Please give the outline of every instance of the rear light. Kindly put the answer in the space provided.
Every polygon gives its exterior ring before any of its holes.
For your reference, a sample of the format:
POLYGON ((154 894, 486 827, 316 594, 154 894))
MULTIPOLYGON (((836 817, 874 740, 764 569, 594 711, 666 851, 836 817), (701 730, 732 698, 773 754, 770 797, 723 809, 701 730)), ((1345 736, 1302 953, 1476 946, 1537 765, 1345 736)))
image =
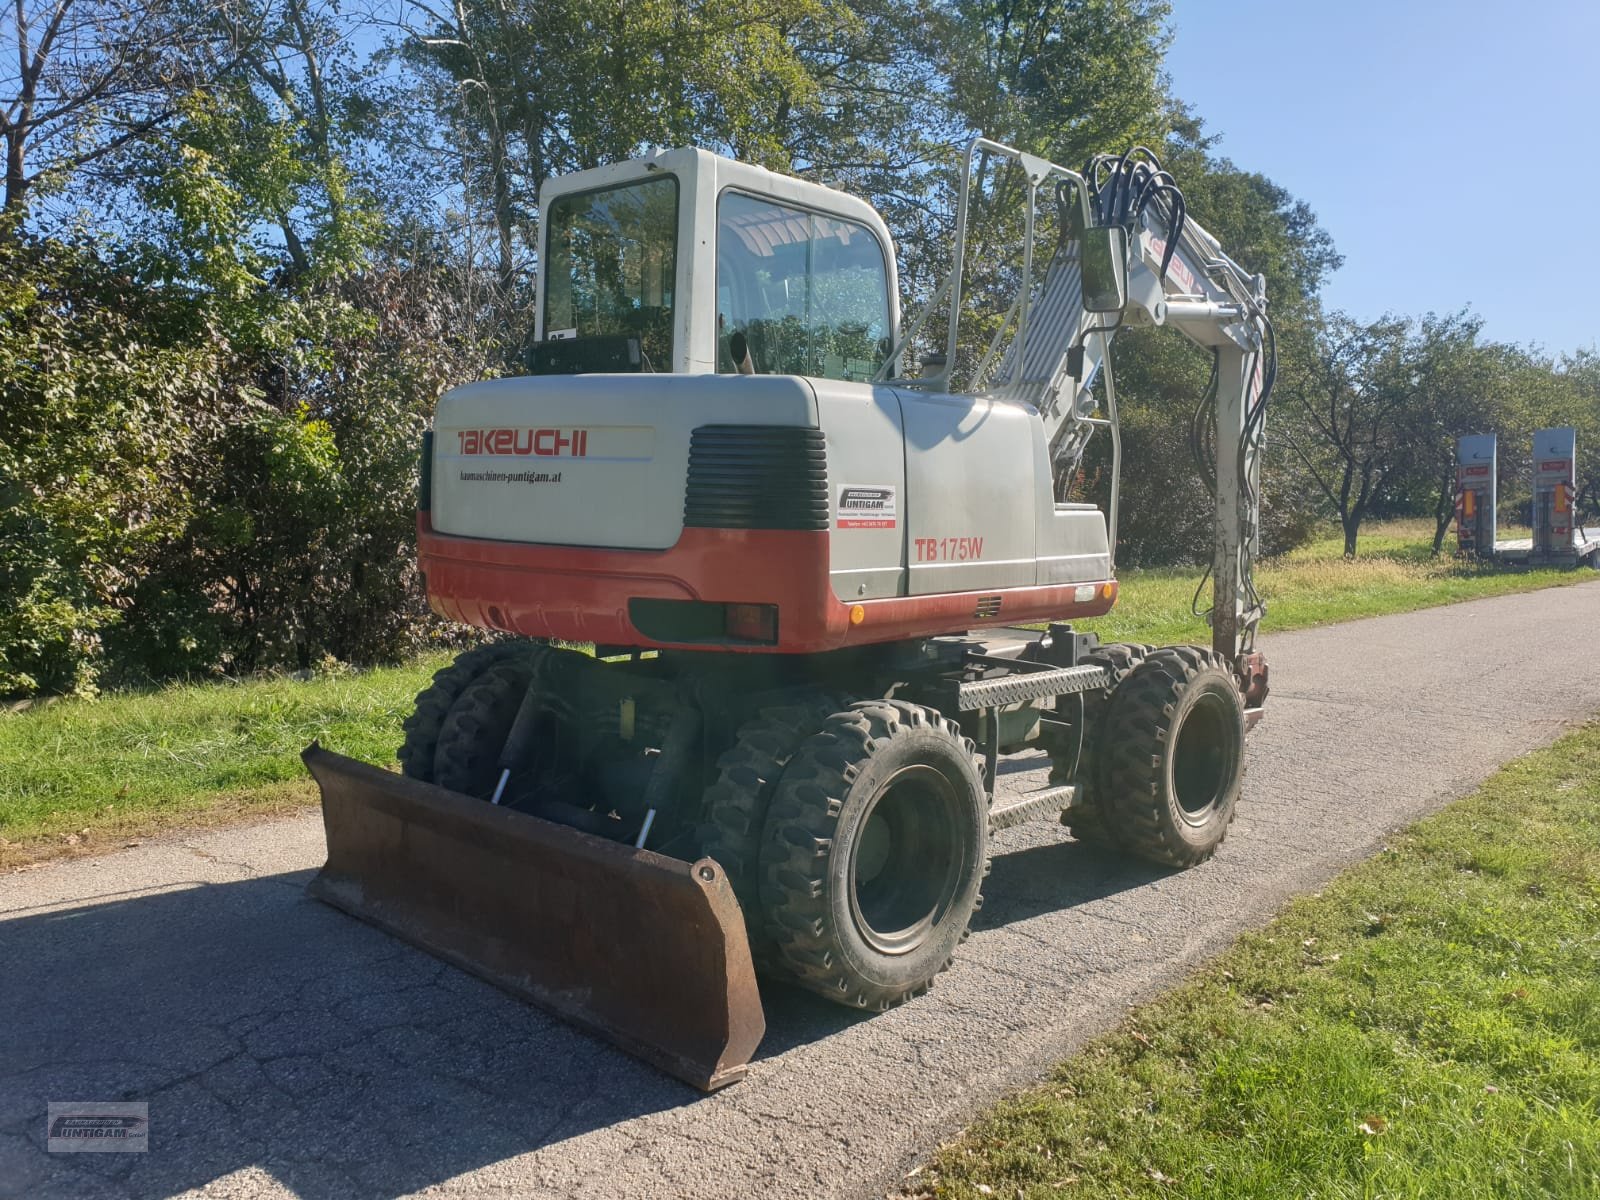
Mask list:
POLYGON ((725 632, 730 639, 774 645, 778 641, 778 606, 755 604, 726 604, 725 609, 725 632))
POLYGON ((752 645, 776 645, 778 640, 778 608, 774 605, 633 597, 629 601, 629 620, 643 637, 660 643, 716 646, 737 643, 752 645))

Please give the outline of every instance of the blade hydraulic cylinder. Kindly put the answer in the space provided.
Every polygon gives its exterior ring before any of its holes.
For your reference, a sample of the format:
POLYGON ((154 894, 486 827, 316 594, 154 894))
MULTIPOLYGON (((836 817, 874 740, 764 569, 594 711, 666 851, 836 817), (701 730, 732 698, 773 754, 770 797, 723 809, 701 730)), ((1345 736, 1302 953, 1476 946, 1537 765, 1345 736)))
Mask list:
POLYGON ((765 1030, 741 909, 720 866, 710 858, 691 863, 634 848, 396 774, 323 750, 314 743, 302 756, 321 790, 329 860, 308 887, 312 895, 534 1003, 707 1092, 741 1078, 765 1030))

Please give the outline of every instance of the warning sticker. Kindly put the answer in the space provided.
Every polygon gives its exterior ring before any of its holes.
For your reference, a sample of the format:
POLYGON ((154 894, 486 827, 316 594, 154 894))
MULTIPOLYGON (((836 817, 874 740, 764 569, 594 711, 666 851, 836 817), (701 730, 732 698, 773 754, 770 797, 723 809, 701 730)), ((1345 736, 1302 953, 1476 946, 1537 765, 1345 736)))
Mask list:
POLYGON ((843 529, 890 529, 896 527, 896 488, 892 486, 868 485, 840 485, 836 513, 836 527, 843 529))

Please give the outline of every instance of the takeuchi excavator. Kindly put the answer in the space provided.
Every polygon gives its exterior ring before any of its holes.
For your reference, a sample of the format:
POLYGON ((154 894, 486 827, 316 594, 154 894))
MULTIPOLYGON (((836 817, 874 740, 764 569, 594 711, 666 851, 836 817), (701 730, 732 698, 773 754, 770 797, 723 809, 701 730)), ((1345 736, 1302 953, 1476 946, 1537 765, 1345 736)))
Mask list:
POLYGON ((550 1009, 707 1091, 742 1077, 764 1031, 757 973, 871 1011, 918 997, 951 962, 978 906, 994 833, 1030 819, 1061 820, 1074 834, 1174 868, 1205 861, 1224 838, 1239 796, 1245 733, 1261 715, 1268 669, 1253 640, 1263 609, 1253 585, 1263 427, 1275 356, 1263 280, 1235 263, 1187 211, 1178 184, 1147 149, 1092 159, 1080 173, 981 138, 964 156, 950 274, 916 321, 902 323, 894 244, 873 207, 839 191, 690 148, 553 179, 543 187, 536 339, 525 375, 465 385, 443 395, 423 449, 417 547, 430 605, 439 616, 498 634, 439 671, 405 722, 399 774, 311 747, 304 758, 321 787, 329 856, 312 894, 550 1009), (1103 644, 1070 624, 1112 609, 1121 445, 1109 349, 1119 328, 1170 325, 1213 354, 1211 384, 1195 406, 1191 441, 1215 499, 1209 647, 1103 644), (998 756, 1027 749, 1048 753, 1049 782, 1023 794, 996 790, 998 756), (1078 486, 1091 460, 1110 493, 1097 505, 1078 486))

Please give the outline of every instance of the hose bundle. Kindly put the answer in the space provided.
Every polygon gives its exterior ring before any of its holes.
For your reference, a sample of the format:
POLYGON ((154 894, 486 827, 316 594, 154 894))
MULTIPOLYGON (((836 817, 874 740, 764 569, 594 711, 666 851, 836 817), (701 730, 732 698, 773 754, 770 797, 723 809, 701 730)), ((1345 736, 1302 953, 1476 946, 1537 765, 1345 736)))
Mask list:
POLYGON ((1120 156, 1101 154, 1093 156, 1086 164, 1082 173, 1088 186, 1091 214, 1098 225, 1123 225, 1131 230, 1149 205, 1155 204, 1169 232, 1158 276, 1163 281, 1182 235, 1186 214, 1185 200, 1173 177, 1163 168, 1157 155, 1145 146, 1136 145, 1120 156))

